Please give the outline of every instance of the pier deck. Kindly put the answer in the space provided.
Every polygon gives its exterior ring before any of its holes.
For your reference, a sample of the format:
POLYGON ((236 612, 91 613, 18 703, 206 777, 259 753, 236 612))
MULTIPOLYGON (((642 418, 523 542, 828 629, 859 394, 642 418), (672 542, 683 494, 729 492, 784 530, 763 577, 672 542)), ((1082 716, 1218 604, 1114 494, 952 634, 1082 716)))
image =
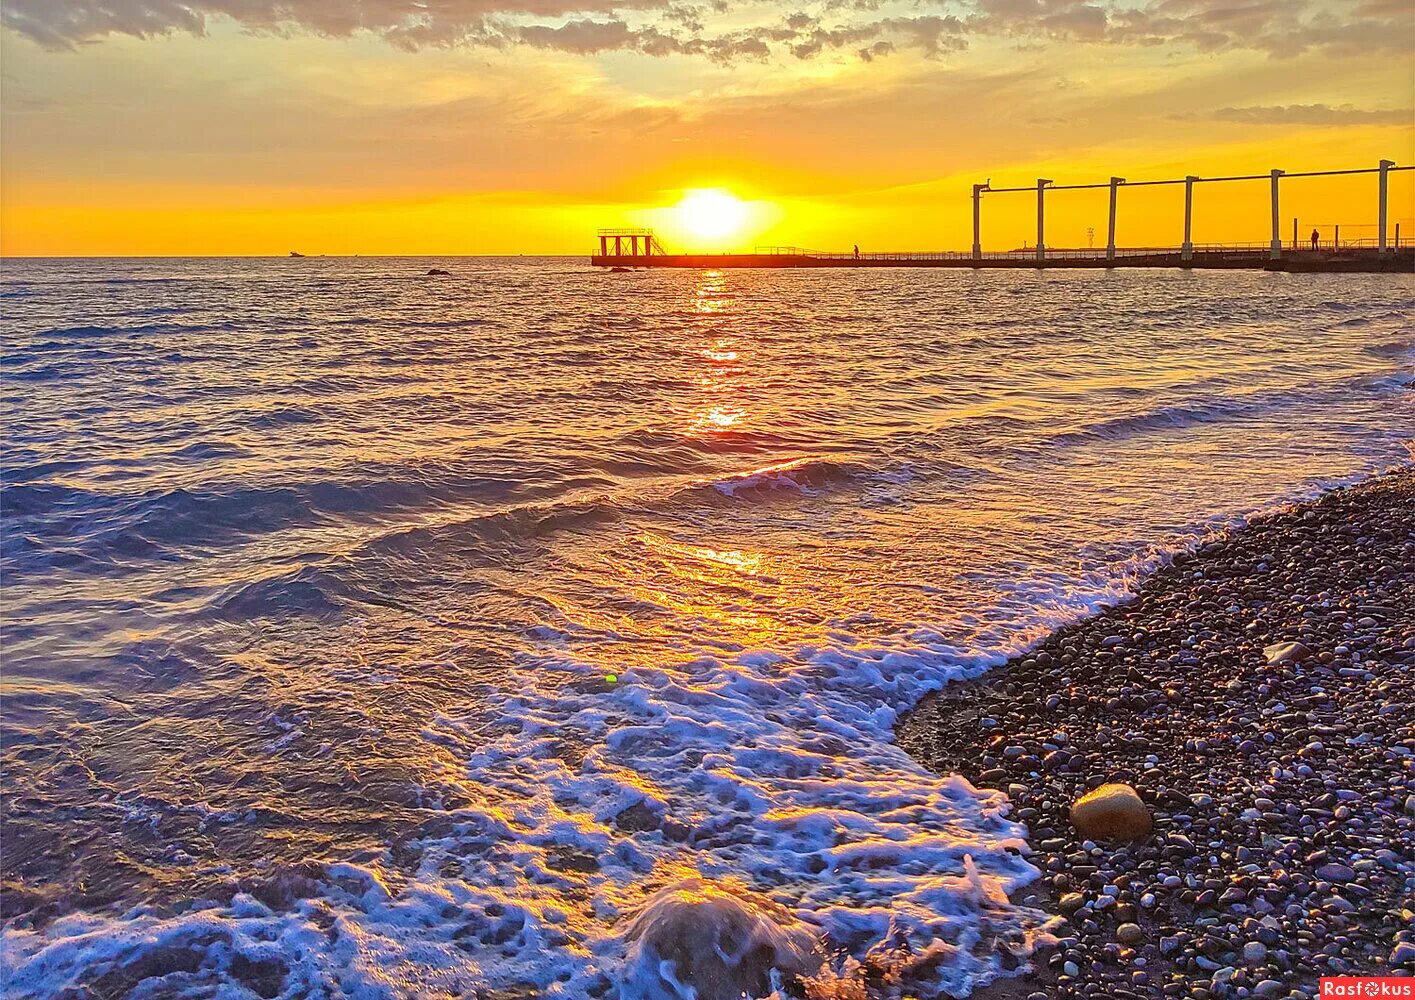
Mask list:
POLYGON ((1274 260, 1267 245, 1250 247, 1195 248, 1188 257, 1178 248, 1118 249, 1112 258, 1103 250, 1048 250, 1044 258, 1038 258, 1033 250, 1004 253, 986 253, 976 257, 966 252, 870 253, 858 255, 786 250, 735 254, 597 254, 590 257, 590 264, 601 267, 718 269, 731 268, 931 267, 989 269, 1004 268, 1113 268, 1247 269, 1292 272, 1340 273, 1345 272, 1392 272, 1415 273, 1415 247, 1403 247, 1381 251, 1375 248, 1309 249, 1285 250, 1274 260))

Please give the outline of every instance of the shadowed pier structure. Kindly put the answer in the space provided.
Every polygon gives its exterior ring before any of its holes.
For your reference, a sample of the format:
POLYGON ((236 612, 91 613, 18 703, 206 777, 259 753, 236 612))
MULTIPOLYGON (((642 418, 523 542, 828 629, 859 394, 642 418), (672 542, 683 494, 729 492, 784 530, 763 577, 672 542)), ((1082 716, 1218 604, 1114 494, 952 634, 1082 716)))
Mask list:
POLYGON ((736 268, 890 267, 1023 268, 1087 268, 1148 267, 1208 269, 1256 269, 1293 272, 1415 272, 1415 247, 1401 245, 1399 222, 1392 236, 1388 222, 1389 174, 1410 169, 1383 159, 1377 167, 1322 171, 1290 172, 1276 169, 1264 174, 1209 177, 1190 175, 1183 178, 1131 182, 1116 176, 1103 183, 1059 184, 1042 177, 1030 186, 993 188, 989 182, 972 186, 973 241, 971 251, 858 253, 815 251, 797 247, 759 247, 752 253, 714 254, 669 254, 648 229, 600 229, 598 254, 591 256, 591 264, 605 267, 736 268), (1329 245, 1300 243, 1294 218, 1291 244, 1283 242, 1280 196, 1282 179, 1352 175, 1376 174, 1376 238, 1341 242, 1339 232, 1329 245), (1271 203, 1271 239, 1261 243, 1197 244, 1193 242, 1193 204, 1196 184, 1267 181, 1271 203), (1115 241, 1120 187, 1184 185, 1183 239, 1176 246, 1119 248, 1115 241), (1048 193, 1109 188, 1107 243, 1104 249, 1057 249, 1046 245, 1045 208, 1048 193), (1026 192, 1036 195, 1037 225, 1036 247, 1004 252, 983 252, 981 242, 983 197, 1026 192))

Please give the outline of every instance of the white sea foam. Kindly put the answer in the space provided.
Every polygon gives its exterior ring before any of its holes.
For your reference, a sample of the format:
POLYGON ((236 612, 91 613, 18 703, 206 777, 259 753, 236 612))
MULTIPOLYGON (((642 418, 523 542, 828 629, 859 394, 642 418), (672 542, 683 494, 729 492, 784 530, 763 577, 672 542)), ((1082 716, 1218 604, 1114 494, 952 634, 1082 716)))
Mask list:
MULTIPOLYGON (((1121 596, 1126 582, 1119 578, 1087 591, 1041 587, 1026 595, 1037 619, 985 654, 956 648, 923 630, 899 644, 813 646, 789 651, 753 650, 725 659, 705 655, 672 667, 627 669, 610 682, 597 670, 566 659, 527 661, 492 727, 482 711, 442 713, 423 734, 455 759, 439 780, 449 794, 474 787, 481 805, 449 810, 421 842, 422 865, 412 880, 396 889, 376 866, 327 865, 314 893, 276 911, 249 896, 172 917, 137 910, 116 919, 73 915, 39 932, 10 931, 3 939, 12 995, 34 998, 154 954, 184 954, 236 981, 243 961, 277 960, 288 969, 282 996, 397 997, 523 986, 548 997, 618 996, 622 998, 691 996, 693 976, 737 968, 735 983, 760 984, 768 967, 795 974, 904 940, 915 953, 945 947, 949 958, 932 968, 935 988, 961 994, 1018 966, 1043 931, 1043 914, 1007 903, 1007 895, 1034 878, 1021 827, 1005 818, 1005 797, 923 769, 891 740, 899 711, 951 680, 976 675, 1054 624, 1121 596)), ((1156 551, 1132 566, 1136 573, 1164 556, 1156 551)))

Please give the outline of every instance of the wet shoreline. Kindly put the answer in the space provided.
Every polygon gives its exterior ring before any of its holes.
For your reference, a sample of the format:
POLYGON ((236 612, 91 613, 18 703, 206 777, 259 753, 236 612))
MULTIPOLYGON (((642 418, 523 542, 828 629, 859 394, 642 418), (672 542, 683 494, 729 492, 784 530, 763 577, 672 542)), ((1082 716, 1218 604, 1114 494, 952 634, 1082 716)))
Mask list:
POLYGON ((1060 947, 1038 958, 1034 972, 983 991, 989 997, 1313 997, 1320 975, 1415 974, 1415 730, 1415 470, 1404 468, 1261 517, 1156 571, 1129 602, 1057 631, 1039 646, 976 681, 957 684, 926 700, 898 727, 901 744, 922 763, 1010 794, 1013 817, 1026 824, 1040 878, 1015 899, 1063 917, 1060 947), (1112 780, 1134 785, 1154 817, 1155 831, 1129 844, 1083 841, 1068 821, 1068 807, 1084 790, 1112 780), (1270 647, 1290 641, 1303 646, 1285 653, 1270 647))

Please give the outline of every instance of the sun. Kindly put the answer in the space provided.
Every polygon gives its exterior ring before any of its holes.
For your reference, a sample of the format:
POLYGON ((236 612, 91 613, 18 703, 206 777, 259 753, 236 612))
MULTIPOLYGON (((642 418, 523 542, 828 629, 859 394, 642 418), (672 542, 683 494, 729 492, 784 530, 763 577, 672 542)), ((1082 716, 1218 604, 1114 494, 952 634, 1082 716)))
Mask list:
POLYGON ((695 236, 705 238, 720 238, 734 235, 742 229, 748 218, 748 205, 731 194, 717 189, 695 189, 687 191, 675 209, 677 219, 682 228, 695 236))

